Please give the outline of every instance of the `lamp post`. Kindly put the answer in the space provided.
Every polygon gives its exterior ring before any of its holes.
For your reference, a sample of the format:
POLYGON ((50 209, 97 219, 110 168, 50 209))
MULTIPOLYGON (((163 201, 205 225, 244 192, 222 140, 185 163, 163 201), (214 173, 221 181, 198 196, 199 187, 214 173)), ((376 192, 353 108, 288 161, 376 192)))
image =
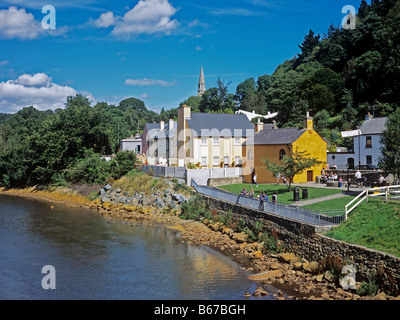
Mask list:
POLYGON ((350 181, 351 181, 349 177, 349 173, 348 172, 350 165, 348 162, 346 165, 347 171, 346 175, 347 185, 347 189, 348 193, 350 189, 350 181))

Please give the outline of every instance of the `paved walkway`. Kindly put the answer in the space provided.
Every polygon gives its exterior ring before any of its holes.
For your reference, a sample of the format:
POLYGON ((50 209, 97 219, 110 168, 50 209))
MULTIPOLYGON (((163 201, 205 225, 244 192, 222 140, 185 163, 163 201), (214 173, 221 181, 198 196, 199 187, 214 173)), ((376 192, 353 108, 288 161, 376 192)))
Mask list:
POLYGON ((360 193, 369 188, 364 188, 350 187, 348 192, 347 187, 343 187, 339 188, 335 187, 328 187, 324 184, 320 184, 313 182, 309 182, 311 183, 292 184, 292 188, 295 187, 306 188, 304 187, 314 188, 331 189, 342 190, 342 193, 338 193, 318 198, 301 201, 295 204, 297 206, 303 206, 312 204, 340 198, 348 196, 356 196, 360 193))

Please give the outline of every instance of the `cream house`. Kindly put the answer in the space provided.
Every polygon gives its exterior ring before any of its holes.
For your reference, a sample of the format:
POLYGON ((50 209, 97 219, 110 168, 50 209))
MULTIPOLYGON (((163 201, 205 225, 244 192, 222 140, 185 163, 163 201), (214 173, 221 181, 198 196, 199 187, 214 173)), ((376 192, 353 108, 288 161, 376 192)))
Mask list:
POLYGON ((209 168, 239 166, 242 164, 242 145, 248 137, 254 136, 254 128, 246 116, 241 114, 191 113, 190 106, 183 105, 178 110, 178 121, 176 137, 177 141, 177 159, 170 159, 170 163, 175 163, 179 166, 186 166, 190 163, 203 168, 209 168))

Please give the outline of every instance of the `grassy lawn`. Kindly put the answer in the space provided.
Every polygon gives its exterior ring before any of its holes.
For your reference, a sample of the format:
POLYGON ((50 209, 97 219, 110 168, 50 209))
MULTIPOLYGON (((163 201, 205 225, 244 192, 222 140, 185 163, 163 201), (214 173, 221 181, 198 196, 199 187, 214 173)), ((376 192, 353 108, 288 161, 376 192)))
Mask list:
MULTIPOLYGON (((276 192, 278 193, 278 202, 285 204, 294 204, 293 197, 293 185, 292 187, 292 191, 289 192, 287 186, 280 184, 281 185, 273 184, 259 184, 258 187, 253 187, 256 198, 259 195, 260 191, 264 192, 269 195, 270 200, 273 193, 276 192)), ((333 189, 315 188, 308 188, 308 199, 312 199, 343 192, 340 190, 333 189)), ((240 194, 244 187, 245 187, 248 192, 252 189, 251 184, 231 184, 233 185, 218 186, 222 189, 230 192, 236 194, 240 194)), ((302 200, 302 192, 300 189, 300 200, 302 200)))
POLYGON ((302 207, 305 208, 318 211, 339 210, 344 210, 346 205, 356 197, 354 196, 346 196, 344 197, 325 201, 309 205, 308 205, 302 207))
POLYGON ((373 199, 368 203, 364 202, 352 212, 350 214, 348 220, 344 222, 339 226, 329 231, 326 235, 333 238, 347 242, 386 252, 400 257, 400 202, 392 201, 385 203, 380 199, 373 199))

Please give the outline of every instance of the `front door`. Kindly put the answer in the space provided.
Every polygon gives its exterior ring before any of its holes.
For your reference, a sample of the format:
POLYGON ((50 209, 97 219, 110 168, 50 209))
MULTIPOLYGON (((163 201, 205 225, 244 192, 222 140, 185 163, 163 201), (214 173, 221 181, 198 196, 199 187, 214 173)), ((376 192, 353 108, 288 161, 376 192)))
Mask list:
POLYGON ((312 182, 314 181, 313 176, 313 171, 311 170, 309 171, 307 171, 307 182, 312 182))

